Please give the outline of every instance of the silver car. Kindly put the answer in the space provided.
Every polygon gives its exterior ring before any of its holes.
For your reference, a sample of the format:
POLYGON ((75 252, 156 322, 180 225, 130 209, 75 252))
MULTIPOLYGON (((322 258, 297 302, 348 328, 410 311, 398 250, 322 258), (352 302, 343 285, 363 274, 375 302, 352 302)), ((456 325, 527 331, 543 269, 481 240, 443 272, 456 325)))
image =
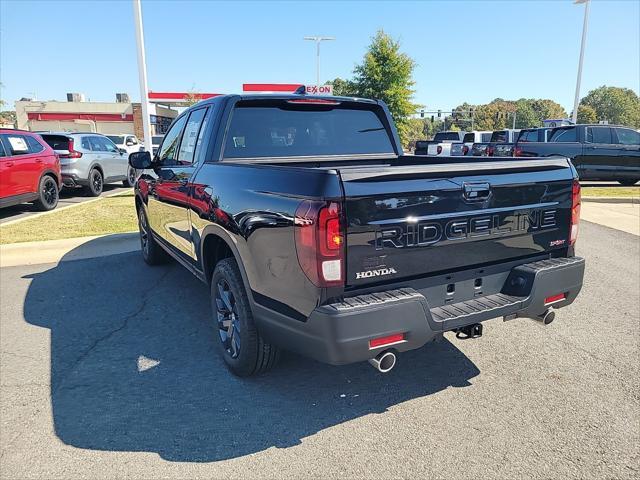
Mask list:
POLYGON ((102 193, 104 184, 109 183, 121 182, 126 186, 133 186, 136 179, 136 171, 128 165, 128 155, 120 151, 116 145, 108 138, 101 134, 82 132, 73 133, 67 132, 59 133, 41 133, 42 138, 50 145, 59 156, 63 183, 67 187, 83 187, 89 196, 98 196, 102 193))

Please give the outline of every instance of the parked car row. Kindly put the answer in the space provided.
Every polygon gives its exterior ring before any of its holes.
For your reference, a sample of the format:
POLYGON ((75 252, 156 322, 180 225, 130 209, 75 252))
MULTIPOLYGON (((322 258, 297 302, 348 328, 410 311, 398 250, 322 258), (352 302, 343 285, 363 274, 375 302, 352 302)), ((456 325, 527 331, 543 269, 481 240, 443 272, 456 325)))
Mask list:
POLYGON ((589 124, 580 124, 550 128, 507 129, 490 132, 483 131, 467 132, 439 132, 432 141, 422 141, 416 142, 415 154, 436 156, 509 157, 542 157, 558 155, 571 159, 579 174, 581 180, 617 181, 624 185, 632 185, 640 181, 640 132, 628 127, 613 125, 589 124))
POLYGON ((109 137, 97 133, 81 132, 46 132, 37 133, 3 128, 0 132, 0 207, 4 207, 32 201, 38 210, 51 210, 57 206, 61 186, 81 189, 89 196, 99 196, 102 192, 105 184, 119 182, 130 187, 136 182, 136 171, 128 165, 128 155, 125 148, 137 146, 139 152, 141 144, 133 135, 121 135, 123 148, 119 148, 109 137))

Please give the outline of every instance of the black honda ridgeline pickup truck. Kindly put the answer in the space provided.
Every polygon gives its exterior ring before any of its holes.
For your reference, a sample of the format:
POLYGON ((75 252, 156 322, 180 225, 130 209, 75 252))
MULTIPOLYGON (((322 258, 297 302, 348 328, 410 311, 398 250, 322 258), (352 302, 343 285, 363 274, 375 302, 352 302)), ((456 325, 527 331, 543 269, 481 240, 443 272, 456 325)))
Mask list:
POLYGON ((171 256, 211 287, 212 327, 225 362, 234 374, 245 376, 268 370, 277 360, 279 349, 290 350, 335 365, 368 360, 381 372, 394 367, 397 353, 416 349, 452 330, 464 338, 482 335, 482 321, 499 317, 536 319, 546 325, 554 319, 553 310, 573 303, 583 284, 584 259, 574 256, 580 209, 580 190, 575 169, 565 157, 469 161, 464 157, 435 158, 405 155, 384 102, 340 97, 314 97, 294 94, 249 96, 225 95, 200 102, 176 118, 153 159, 148 151, 130 154, 130 164, 143 171, 134 189, 144 261, 154 265, 171 256))

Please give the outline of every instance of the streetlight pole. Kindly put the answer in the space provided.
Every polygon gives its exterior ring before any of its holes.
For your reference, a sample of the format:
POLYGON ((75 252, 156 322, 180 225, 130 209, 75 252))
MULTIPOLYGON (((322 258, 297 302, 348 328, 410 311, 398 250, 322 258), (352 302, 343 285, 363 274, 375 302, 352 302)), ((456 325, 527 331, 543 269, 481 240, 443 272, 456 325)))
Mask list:
POLYGON ((141 101, 142 116, 144 140, 145 144, 145 150, 152 152, 152 144, 150 118, 149 111, 147 78, 143 26, 142 21, 141 0, 133 0, 133 6, 136 32, 137 54, 139 77, 141 101))
POLYGON ((587 32, 590 1, 588 0, 575 0, 574 4, 579 4, 584 3, 585 5, 584 17, 580 53, 577 77, 573 112, 572 113, 572 121, 575 125, 577 122, 577 118, 579 103, 581 80, 583 64, 584 52, 587 32))
POLYGON ((316 83, 317 87, 320 87, 320 42, 325 41, 335 40, 335 37, 323 36, 305 36, 304 40, 316 41, 316 58, 317 76, 316 83))

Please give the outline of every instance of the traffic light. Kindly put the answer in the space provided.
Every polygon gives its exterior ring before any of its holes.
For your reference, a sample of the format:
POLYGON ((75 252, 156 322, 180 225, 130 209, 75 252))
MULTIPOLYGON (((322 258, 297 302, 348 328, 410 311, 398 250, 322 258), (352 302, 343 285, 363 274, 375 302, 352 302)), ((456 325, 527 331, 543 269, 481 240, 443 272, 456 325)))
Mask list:
POLYGON ((424 110, 423 108, 420 112, 420 117, 423 118, 424 118, 424 110))
POLYGON ((434 120, 434 115, 431 115, 431 122, 433 123, 435 119, 434 120))
POLYGON ((441 110, 438 110, 437 114, 438 118, 441 118, 441 110))

